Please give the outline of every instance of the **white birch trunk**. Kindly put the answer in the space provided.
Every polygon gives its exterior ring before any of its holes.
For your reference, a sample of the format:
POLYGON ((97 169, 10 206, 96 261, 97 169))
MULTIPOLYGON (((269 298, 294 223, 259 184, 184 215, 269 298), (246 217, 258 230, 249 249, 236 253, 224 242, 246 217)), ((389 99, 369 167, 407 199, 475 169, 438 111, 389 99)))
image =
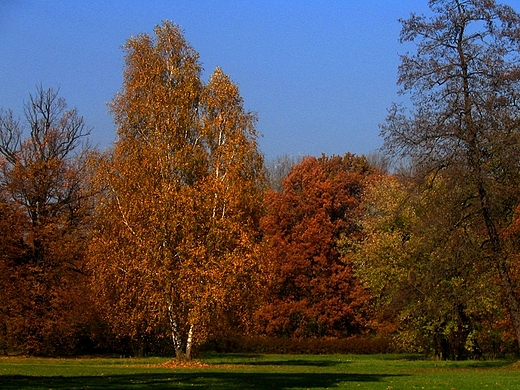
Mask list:
POLYGON ((187 360, 191 360, 191 354, 193 342, 193 337, 194 325, 192 324, 190 324, 190 326, 187 339, 186 348, 186 355, 185 355, 187 360))
POLYGON ((177 323, 174 318, 173 313, 173 309, 171 305, 169 305, 168 308, 169 319, 170 323, 171 335, 174 346, 176 358, 179 359, 182 357, 181 342, 181 340, 179 332, 177 323))

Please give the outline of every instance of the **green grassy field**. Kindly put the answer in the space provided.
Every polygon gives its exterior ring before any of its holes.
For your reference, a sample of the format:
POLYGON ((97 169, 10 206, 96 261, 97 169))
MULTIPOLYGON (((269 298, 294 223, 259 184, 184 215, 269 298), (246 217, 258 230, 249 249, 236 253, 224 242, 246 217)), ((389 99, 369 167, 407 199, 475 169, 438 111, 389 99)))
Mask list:
POLYGON ((0 389, 213 389, 217 390, 232 389, 445 389, 520 389, 520 365, 508 360, 450 362, 429 360, 413 355, 286 355, 214 354, 200 357, 194 367, 166 367, 162 365, 168 360, 163 358, 125 359, 87 358, 76 359, 0 358, 0 389))

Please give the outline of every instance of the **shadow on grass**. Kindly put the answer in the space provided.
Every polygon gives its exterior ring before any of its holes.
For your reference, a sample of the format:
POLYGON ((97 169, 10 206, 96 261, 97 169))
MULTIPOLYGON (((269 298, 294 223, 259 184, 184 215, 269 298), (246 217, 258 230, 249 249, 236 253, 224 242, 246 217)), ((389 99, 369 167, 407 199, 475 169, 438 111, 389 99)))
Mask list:
POLYGON ((310 389, 315 388, 332 387, 347 383, 356 383, 379 382, 386 377, 394 377, 398 375, 353 374, 309 373, 227 373, 213 372, 179 373, 169 373, 96 376, 56 377, 44 377, 15 375, 9 376, 0 376, 0 388, 4 390, 25 389, 70 389, 74 388, 105 389, 180 389, 188 388, 224 390, 225 389, 286 389, 303 388, 310 389))
POLYGON ((310 359, 309 358, 287 359, 273 359, 273 355, 251 354, 241 354, 237 353, 224 355, 207 353, 202 356, 207 363, 207 364, 214 365, 229 364, 239 366, 293 366, 316 367, 333 367, 339 365, 343 365, 348 362, 344 360, 332 360, 331 358, 317 359, 315 355, 310 359))
POLYGON ((421 361, 428 360, 428 359, 425 355, 421 354, 397 354, 399 355, 391 354, 384 354, 380 355, 377 355, 377 359, 380 360, 389 360, 396 361, 394 360, 409 361, 421 361))
POLYGON ((232 362, 233 365, 263 366, 295 366, 318 367, 332 367, 341 364, 343 365, 347 362, 343 361, 319 360, 304 360, 295 359, 291 360, 274 360, 258 361, 236 362, 232 362))
POLYGON ((471 362, 473 363, 467 365, 468 368, 479 368, 494 369, 507 367, 513 364, 514 363, 513 361, 501 360, 495 360, 493 361, 479 361, 471 362))

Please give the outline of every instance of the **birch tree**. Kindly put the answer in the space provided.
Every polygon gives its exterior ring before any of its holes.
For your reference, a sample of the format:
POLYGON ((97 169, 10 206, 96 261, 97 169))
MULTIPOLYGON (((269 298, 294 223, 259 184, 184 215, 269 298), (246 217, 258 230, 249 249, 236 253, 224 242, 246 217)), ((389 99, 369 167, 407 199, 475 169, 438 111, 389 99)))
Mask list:
POLYGON ((196 52, 186 41, 180 29, 168 21, 155 28, 154 38, 144 33, 129 39, 124 47, 126 52, 123 88, 111 104, 118 130, 118 138, 112 150, 94 161, 98 168, 96 184, 103 195, 98 203, 97 220, 91 247, 94 284, 109 307, 108 317, 121 333, 137 339, 147 334, 162 335, 167 328, 177 356, 190 358, 192 345, 204 340, 217 320, 222 321, 231 310, 244 306, 239 303, 249 289, 253 289, 256 272, 255 248, 258 240, 255 227, 258 219, 263 181, 262 158, 256 146, 255 116, 245 110, 238 89, 218 67, 207 84, 201 81, 202 69, 196 52))

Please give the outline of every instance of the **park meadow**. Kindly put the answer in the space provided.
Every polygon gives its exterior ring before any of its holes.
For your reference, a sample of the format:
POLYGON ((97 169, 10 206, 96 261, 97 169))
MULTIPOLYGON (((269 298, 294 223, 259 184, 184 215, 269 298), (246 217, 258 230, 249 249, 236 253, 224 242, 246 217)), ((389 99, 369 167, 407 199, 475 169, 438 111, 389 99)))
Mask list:
POLYGON ((414 354, 348 355, 223 354, 208 353, 186 363, 159 357, 143 358, 38 358, 18 357, 0 358, 0 387, 5 390, 18 389, 209 389, 219 390, 240 389, 383 389, 446 389, 450 390, 497 389, 518 389, 520 385, 520 365, 513 360, 467 361, 441 361, 414 354))

